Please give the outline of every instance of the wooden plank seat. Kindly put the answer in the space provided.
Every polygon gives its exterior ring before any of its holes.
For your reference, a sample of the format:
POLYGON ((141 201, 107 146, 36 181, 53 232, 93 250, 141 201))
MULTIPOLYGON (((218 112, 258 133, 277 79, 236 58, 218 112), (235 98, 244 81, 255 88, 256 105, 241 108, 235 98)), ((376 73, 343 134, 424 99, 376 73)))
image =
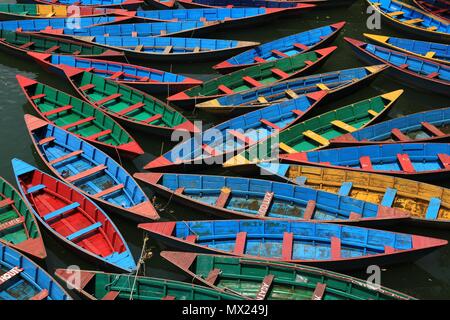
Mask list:
POLYGON ((352 189, 353 185, 353 183, 347 181, 342 183, 340 188, 338 192, 338 195, 343 196, 349 196, 350 193, 352 189))
POLYGON ((288 55, 278 50, 274 49, 275 50, 271 50, 272 53, 282 58, 288 57, 288 55))
POLYGON ((281 79, 288 78, 290 75, 281 70, 277 68, 273 68, 272 70, 271 68, 271 72, 280 77, 281 79))
POLYGON ((326 90, 326 91, 330 90, 329 87, 322 83, 317 83, 316 86, 321 90, 326 90))
POLYGON ((139 52, 141 52, 143 50, 144 46, 143 44, 141 44, 137 45, 134 49, 134 51, 139 52))
POLYGON ((402 11, 396 11, 392 12, 386 14, 391 17, 396 17, 404 14, 404 12, 402 11))
POLYGON ((30 97, 31 100, 36 100, 41 99, 47 96, 45 95, 47 94, 42 93, 40 94, 38 94, 30 97))
POLYGON ((437 198, 431 198, 426 212, 425 219, 430 220, 434 220, 438 219, 439 212, 441 204, 441 199, 437 198))
POLYGON ((72 52, 72 55, 78 55, 82 52, 79 50, 74 50, 76 51, 72 52))
POLYGON ((172 52, 173 48, 173 46, 166 46, 163 51, 163 54, 168 54, 172 52))
POLYGON ((14 200, 13 200, 10 198, 6 198, 0 201, 0 209, 1 209, 10 205, 14 204, 14 200))
POLYGON ((308 66, 310 66, 314 65, 314 62, 309 60, 305 60, 304 63, 308 66))
POLYGON ((53 46, 44 51, 44 53, 52 53, 60 49, 60 46, 56 45, 54 46, 53 46))
POLYGON ((352 212, 351 212, 349 216, 349 220, 353 221, 357 221, 361 219, 362 217, 362 215, 358 213, 352 212))
POLYGON ((266 216, 269 211, 271 205, 273 201, 274 196, 274 192, 266 192, 263 199, 261 204, 258 210, 258 215, 259 217, 263 217, 266 216))
POLYGON ((95 117, 90 116, 92 117, 86 117, 88 118, 81 119, 75 122, 62 126, 63 129, 68 130, 68 129, 76 127, 90 122, 96 119, 95 118, 95 117))
POLYGON ((95 85, 90 83, 87 84, 80 87, 79 88, 81 91, 85 91, 95 88, 95 85))
POLYGON ((112 75, 109 78, 109 79, 114 80, 115 80, 121 77, 125 74, 123 71, 120 71, 116 72, 112 75))
POLYGON ((257 294, 256 295, 256 300, 264 300, 266 297, 271 287, 275 276, 272 274, 270 274, 265 276, 262 282, 257 294))
POLYGON ((399 68, 403 69, 407 69, 409 66, 409 64, 405 64, 407 63, 403 64, 402 64, 398 66, 399 68))
POLYGON ((38 185, 33 186, 27 189, 27 193, 30 194, 36 193, 37 192, 46 188, 46 186, 42 184, 38 184, 38 185))
POLYGON ((361 156, 359 160, 361 168, 361 169, 366 170, 374 171, 373 170, 373 168, 372 163, 370 157, 371 156, 361 156))
POLYGON ((73 182, 95 174, 104 170, 107 168, 105 165, 99 165, 86 170, 74 175, 67 178, 65 179, 69 182, 73 182))
POLYGON ((137 37, 138 35, 136 31, 132 31, 131 36, 133 37, 137 37))
POLYGON ((326 284, 322 283, 317 283, 315 289, 311 298, 311 300, 322 300, 326 291, 326 284))
POLYGON ((148 124, 150 124, 152 122, 156 121, 160 119, 162 119, 163 116, 160 114, 156 114, 142 121, 148 124))
POLYGON ((231 193, 231 189, 227 187, 223 187, 215 203, 215 206, 219 208, 224 208, 226 205, 230 197, 231 193))
POLYGON ((442 153, 438 154, 438 158, 445 169, 450 169, 450 156, 447 154, 440 154, 442 153))
POLYGON ((86 137, 88 139, 96 140, 100 138, 111 134, 112 132, 112 130, 111 129, 107 129, 99 132, 86 137))
POLYGON ((309 47, 301 43, 295 43, 292 45, 296 48, 301 50, 302 51, 308 50, 309 48, 309 47))
POLYGON ((267 99, 263 96, 259 96, 257 99, 258 103, 263 104, 267 104, 269 103, 267 99))
POLYGON ((42 139, 37 143, 41 146, 48 143, 53 142, 55 139, 55 137, 54 137, 50 136, 52 137, 47 137, 42 139))
POLYGON ((396 139, 399 141, 410 141, 411 139, 400 131, 398 128, 395 128, 391 130, 391 135, 396 139))
POLYGON ((300 117, 303 116, 305 112, 297 109, 293 109, 292 111, 291 109, 291 112, 300 117))
POLYGON ((57 13, 54 11, 49 12, 48 15, 47 13, 45 17, 48 18, 54 17, 53 16, 57 13))
POLYGON ((254 61, 258 63, 264 63, 268 61, 260 57, 255 56, 257 57, 254 57, 254 61))
POLYGON ((214 285, 216 282, 218 278, 222 271, 220 269, 216 268, 215 268, 210 271, 205 279, 205 281, 211 285, 214 285))
POLYGON ((222 84, 218 86, 218 90, 225 94, 230 94, 234 93, 234 91, 226 86, 222 84))
POLYGON ((329 144, 329 140, 325 138, 311 130, 308 130, 302 133, 305 137, 306 137, 318 143, 323 146, 327 145, 329 144))
POLYGON ((333 260, 336 259, 340 259, 341 257, 341 242, 340 238, 335 237, 331 237, 331 257, 333 260))
POLYGON ((210 155, 215 156, 221 153, 210 146, 206 144, 203 144, 202 147, 202 149, 210 155))
POLYGON ((304 211, 303 218, 305 220, 311 220, 313 217, 315 211, 316 205, 316 201, 313 200, 309 200, 307 203, 307 204, 304 211))
POLYGON ((356 128, 340 120, 334 120, 330 122, 332 124, 340 129, 341 129, 347 132, 351 133, 357 130, 356 128))
POLYGON ((25 221, 25 217, 23 216, 21 216, 5 222, 4 222, 0 224, 0 232, 15 227, 24 223, 25 221))
POLYGON ((371 109, 368 110, 369 115, 374 116, 372 117, 376 117, 380 114, 379 113, 371 109))
POLYGON ((416 18, 412 19, 403 21, 403 23, 411 25, 411 24, 415 24, 423 22, 424 20, 420 18, 416 18))
POLYGON ((385 245, 384 248, 384 253, 387 254, 391 254, 395 252, 397 250, 394 247, 388 246, 385 245))
POLYGON ((435 126, 432 124, 428 122, 421 122, 421 127, 429 133, 430 133, 434 136, 439 137, 447 135, 435 126))
POLYGON ((100 222, 96 222, 96 223, 77 231, 67 236, 66 239, 69 241, 73 241, 86 235, 96 230, 102 226, 102 223, 100 222))
POLYGON ((126 115, 126 114, 139 109, 145 106, 145 103, 141 102, 139 102, 137 103, 132 105, 122 110, 115 112, 119 115, 126 115))
POLYGON ((1 278, 0 279, 0 286, 10 281, 12 281, 19 276, 23 269, 18 267, 19 266, 15 266, 15 267, 4 273, 3 273, 1 278))
POLYGON ((409 154, 397 154, 397 159, 400 165, 401 169, 405 172, 411 173, 416 171, 415 170, 414 167, 408 155, 409 154))
POLYGON ((254 87, 259 87, 263 85, 260 82, 253 78, 249 76, 245 76, 241 79, 245 82, 249 84, 254 87))
POLYGON ((106 293, 106 295, 100 300, 107 300, 111 301, 116 299, 119 296, 120 292, 116 291, 110 291, 106 293))
POLYGON ((284 142, 280 142, 278 148, 279 146, 279 149, 289 154, 297 153, 297 150, 296 150, 289 146, 285 143, 284 142))
POLYGON ((433 72, 429 74, 426 76, 428 79, 433 79, 439 76, 441 74, 438 72, 433 72))
POLYGON ((49 294, 48 290, 46 289, 44 289, 42 290, 35 295, 28 300, 43 300, 47 298, 49 294))
POLYGON ((200 51, 200 47, 196 47, 193 49, 193 53, 199 53, 200 51))
POLYGON ((77 202, 75 202, 66 206, 56 210, 45 215, 43 218, 46 221, 48 221, 55 218, 60 217, 66 213, 67 213, 79 207, 81 205, 77 202))
POLYGON ((55 159, 50 161, 49 164, 52 165, 53 165, 77 156, 83 153, 85 151, 81 150, 77 150, 72 152, 55 159))
POLYGON ((163 29, 161 29, 160 32, 160 36, 162 36, 167 35, 167 31, 163 29))
POLYGON ((391 188, 387 188, 382 199, 381 204, 382 206, 391 207, 392 207, 393 203, 394 203, 397 192, 397 189, 391 188))
POLYGON ((123 184, 119 184, 117 185, 116 185, 101 191, 96 194, 93 195, 93 197, 100 198, 113 193, 117 191, 121 190, 125 187, 124 186, 123 184))
POLYGON ((434 57, 436 54, 436 52, 431 51, 427 52, 424 56, 427 58, 431 58, 430 59, 434 57))
POLYGON ((123 95, 119 93, 115 93, 95 102, 96 104, 101 105, 116 99, 122 96, 123 95))
POLYGON ((177 299, 175 298, 177 297, 168 295, 164 297, 160 300, 169 300, 169 301, 177 299))
POLYGON ((281 128, 275 124, 265 119, 260 119, 260 122, 263 124, 276 130, 281 130, 281 128))
POLYGON ((46 111, 48 112, 42 112, 43 116, 47 117, 55 114, 62 113, 62 112, 71 110, 74 107, 70 105, 66 105, 66 106, 59 107, 52 110, 46 111))
POLYGON ((438 29, 437 26, 431 26, 426 28, 428 29, 426 30, 432 31, 436 31, 438 29))
POLYGON ((293 90, 289 89, 285 91, 286 96, 291 99, 297 99, 299 97, 293 90))
POLYGON ((36 42, 27 42, 19 46, 20 49, 26 49, 36 44, 34 43, 36 42))
POLYGON ((282 259, 285 260, 292 260, 293 247, 293 243, 294 237, 293 233, 289 232, 285 232, 283 233, 282 248, 282 259))
POLYGON ((233 253, 237 255, 241 255, 244 254, 245 251, 247 234, 246 232, 238 232, 236 236, 235 244, 234 248, 233 253))
POLYGON ((247 145, 254 144, 255 142, 250 137, 244 136, 246 135, 238 131, 229 129, 228 128, 227 133, 228 133, 247 145))
POLYGON ((192 235, 188 235, 185 239, 185 241, 190 243, 194 243, 196 242, 198 237, 196 236, 198 235, 193 234, 192 235))
POLYGON ((175 190, 175 194, 182 195, 185 189, 184 187, 180 187, 175 190))

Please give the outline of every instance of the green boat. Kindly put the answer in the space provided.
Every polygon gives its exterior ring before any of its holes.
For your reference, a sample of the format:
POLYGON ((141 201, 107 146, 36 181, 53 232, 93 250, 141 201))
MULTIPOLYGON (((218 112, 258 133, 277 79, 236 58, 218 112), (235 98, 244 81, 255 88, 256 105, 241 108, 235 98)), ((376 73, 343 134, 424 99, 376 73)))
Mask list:
POLYGON ((35 33, 13 32, 15 31, 0 30, 0 49, 11 55, 17 55, 23 58, 31 59, 26 53, 32 51, 52 54, 69 55, 74 55, 81 57, 103 59, 120 59, 123 57, 123 53, 90 44, 84 44, 72 40, 57 38, 47 35, 35 33))
POLYGON ((310 151, 326 147, 330 144, 329 140, 364 127, 370 125, 385 113, 394 103, 403 92, 403 90, 397 90, 385 94, 374 97, 328 112, 305 121, 282 131, 278 134, 273 135, 230 159, 223 164, 224 167, 232 167, 243 166, 251 164, 256 164, 262 161, 273 160, 277 157, 279 153, 293 153, 310 151), (278 148, 272 147, 278 145, 278 148))
POLYGON ((16 75, 17 80, 29 102, 38 113, 43 118, 57 126, 68 131, 101 148, 113 155, 117 156, 117 151, 122 156, 129 158, 133 158, 145 153, 133 137, 111 118, 91 105, 83 101, 42 83, 33 80, 20 75, 16 75))
POLYGON ((220 292, 224 292, 236 294, 248 299, 266 300, 416 300, 414 298, 402 293, 380 286, 372 285, 365 281, 345 275, 321 269, 293 264, 244 258, 183 252, 162 251, 161 256, 194 278, 197 282, 215 289, 220 292))
POLYGON ((237 93, 268 85, 295 77, 307 71, 310 71, 320 66, 331 54, 338 47, 329 47, 281 59, 260 64, 233 72, 232 73, 209 80, 200 85, 178 93, 168 97, 168 101, 183 107, 190 107, 196 104, 223 96, 229 94, 237 93))
MULTIPOLYGON (((197 129, 192 122, 185 118, 182 114, 163 102, 149 95, 113 80, 109 80, 84 70, 61 64, 60 68, 74 88, 85 100, 131 128, 143 131, 147 133, 170 137, 173 131, 178 130, 185 130, 196 133, 197 129)), ((109 78, 117 77, 115 74, 109 78)))
POLYGON ((214 290, 206 287, 177 281, 162 279, 139 276, 131 274, 116 274, 93 271, 62 269, 57 269, 55 273, 56 276, 84 297, 91 300, 243 300, 243 297, 236 295, 214 290))
POLYGON ((30 211, 16 189, 9 184, 6 180, 0 177, 0 242, 1 242, 21 252, 38 259, 45 259, 47 255, 39 228, 34 216, 30 211))

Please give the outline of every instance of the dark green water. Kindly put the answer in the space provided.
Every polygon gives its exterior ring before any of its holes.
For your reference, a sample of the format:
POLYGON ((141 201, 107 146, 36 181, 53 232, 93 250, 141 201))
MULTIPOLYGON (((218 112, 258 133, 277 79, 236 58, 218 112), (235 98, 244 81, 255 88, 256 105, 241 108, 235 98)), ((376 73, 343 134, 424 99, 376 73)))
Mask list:
MULTIPOLYGON (((24 126, 23 117, 25 113, 35 114, 16 83, 15 75, 20 74, 36 79, 75 95, 66 82, 46 73, 37 64, 0 53, 0 147, 0 175, 14 182, 10 161, 14 157, 20 158, 45 170, 45 166, 39 161, 24 126)), ((347 25, 333 44, 339 47, 332 57, 316 72, 325 72, 362 65, 352 53, 342 37, 347 36, 362 39, 362 32, 378 33, 387 35, 409 37, 383 24, 382 30, 374 31, 366 30, 366 3, 362 0, 358 0, 347 8, 317 10, 294 18, 279 20, 260 27, 247 30, 236 30, 210 35, 210 37, 265 42, 305 30, 345 20, 347 25)), ((450 299, 450 247, 447 246, 413 263, 390 267, 382 270, 382 285, 396 289, 422 299, 450 299)), ((324 111, 343 106, 373 96, 401 88, 405 89, 405 93, 390 111, 388 117, 392 118, 416 112, 449 106, 447 98, 407 87, 381 74, 370 86, 321 108, 324 111)), ((87 263, 65 248, 43 231, 48 254, 46 265, 48 271, 52 273, 55 268, 64 268, 74 264, 83 268, 96 269, 96 266, 87 263)), ((133 134, 145 149, 147 153, 131 162, 125 162, 124 166, 132 173, 139 171, 145 163, 161 153, 161 149, 167 150, 170 145, 157 137, 146 136, 133 131, 133 134)), ((154 258, 147 261, 145 267, 146 275, 189 281, 185 276, 158 257, 158 244, 150 243, 154 258)), ((203 79, 215 77, 211 67, 214 63, 202 64, 181 63, 176 65, 150 65, 153 67, 184 74, 203 79)), ((140 255, 143 236, 133 223, 112 216, 127 241, 136 258, 140 255)), ((161 214, 163 220, 171 220, 208 219, 213 217, 188 210, 184 207, 170 203, 161 214)), ((401 231, 437 237, 450 240, 449 232, 414 228, 403 228, 401 231)), ((209 125, 224 120, 201 114, 186 114, 191 119, 205 119, 209 125)), ((158 199, 157 204, 165 206, 164 199, 158 199)), ((221 173, 218 169, 202 173, 221 173)), ((362 271, 357 276, 366 277, 362 271)), ((150 190, 144 188, 150 195, 150 190)))

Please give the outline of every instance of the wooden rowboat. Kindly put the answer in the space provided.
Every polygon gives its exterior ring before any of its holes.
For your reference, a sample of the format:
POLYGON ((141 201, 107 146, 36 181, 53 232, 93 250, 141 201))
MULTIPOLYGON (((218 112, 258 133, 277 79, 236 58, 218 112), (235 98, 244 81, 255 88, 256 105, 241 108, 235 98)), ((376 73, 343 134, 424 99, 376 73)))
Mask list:
POLYGON ((61 285, 50 276, 47 272, 25 256, 10 247, 0 243, 0 300, 73 300, 61 285))
POLYGON ((9 20, 32 19, 64 18, 67 18, 79 10, 79 17, 93 17, 111 15, 119 15, 126 10, 78 6, 75 10, 65 5, 53 5, 31 4, 8 4, 2 3, 0 6, 0 20, 9 20))
POLYGON ((183 107, 188 107, 199 103, 226 95, 243 92, 290 79, 298 76, 307 71, 311 71, 320 66, 335 51, 337 47, 331 47, 320 49, 290 57, 285 58, 260 64, 236 71, 229 74, 206 81, 201 85, 176 94, 168 97, 168 101, 183 107))
POLYGON ((307 187, 349 196, 353 198, 404 210, 411 213, 412 222, 417 222, 420 226, 450 228, 450 190, 442 187, 406 179, 371 173, 337 169, 273 163, 262 163, 258 165, 265 175, 270 174, 272 179, 295 183, 307 187))
MULTIPOLYGON (((135 10, 145 3, 144 0, 32 0, 37 3, 47 4, 51 4, 68 5, 68 6, 72 5, 89 6, 105 8, 113 8, 131 10, 135 10)), ((24 1, 30 1, 26 0, 24 1)))
POLYGON ((408 262, 419 258, 440 247, 445 246, 448 242, 444 240, 414 235, 344 225, 301 221, 261 220, 213 220, 209 221, 190 221, 145 223, 137 226, 155 240, 162 243, 168 247, 182 251, 231 255, 244 258, 253 258, 273 261, 298 263, 333 270, 343 270, 364 269, 369 265, 383 266, 393 264, 408 262))
POLYGON ((395 143, 397 144, 379 145, 372 145, 313 151, 279 155, 279 159, 285 162, 298 164, 313 165, 323 167, 338 168, 351 170, 386 174, 407 177, 413 177, 417 179, 444 179, 449 176, 450 170, 450 144, 446 143, 395 143))
MULTIPOLYGON (((225 0, 227 1, 219 0, 176 0, 186 8, 209 8, 232 7, 254 7, 277 8, 288 8, 298 10, 305 9, 309 9, 315 7, 315 5, 304 3, 309 1, 297 0, 288 1, 272 0, 225 0)), ((312 0, 308 2, 315 2, 312 0)))
POLYGON ((224 217, 232 217, 268 220, 284 219, 295 220, 304 220, 318 222, 347 223, 369 225, 392 224, 409 218, 409 212, 377 205, 348 197, 285 183, 275 182, 265 180, 192 174, 146 173, 135 173, 135 178, 151 186, 155 192, 183 205, 199 211, 224 217))
POLYGON ((25 114, 25 121, 32 141, 41 159, 58 178, 104 207, 110 212, 120 214, 126 218, 139 221, 159 218, 158 214, 143 191, 130 175, 114 160, 98 149, 74 135, 38 118, 25 114))
POLYGON ((230 58, 212 67, 220 73, 224 74, 266 62, 272 61, 310 51, 331 42, 345 25, 345 21, 305 31, 269 42, 230 58))
POLYGON ((203 286, 194 285, 189 283, 177 281, 147 277, 133 275, 108 273, 97 271, 77 270, 57 269, 55 275, 67 285, 69 285, 85 299, 94 300, 192 300, 242 300, 243 298, 239 296, 217 291, 203 286), (79 284, 73 282, 74 277, 81 279, 79 284))
POLYGON ((448 21, 450 21, 450 2, 447 0, 413 0, 414 4, 415 4, 423 10, 435 16, 437 16, 448 21))
POLYGON ((144 152, 138 143, 118 123, 98 109, 83 101, 42 83, 36 81, 16 74, 17 80, 28 101, 40 116, 51 123, 66 130, 106 151, 115 156, 119 154, 128 158, 132 158, 144 154, 144 152))
POLYGON ((163 170, 183 170, 201 168, 207 165, 221 164, 236 153, 242 151, 246 148, 271 135, 281 128, 285 128, 297 122, 317 105, 326 96, 326 92, 322 91, 312 93, 302 96, 297 99, 274 105, 242 115, 222 123, 204 131, 201 135, 197 135, 192 138, 177 145, 168 152, 156 158, 143 167, 144 169, 160 171, 164 168, 163 170))
POLYGON ((450 45, 438 43, 415 40, 391 37, 371 34, 364 33, 365 37, 374 42, 382 45, 387 47, 391 49, 400 51, 426 59, 434 62, 443 64, 450 65, 450 45))
POLYGON ((330 144, 334 146, 350 146, 354 145, 383 144, 423 142, 450 142, 450 108, 442 108, 403 116, 358 130, 330 140, 330 144))
POLYGON ((173 9, 175 6, 176 0, 145 0, 145 3, 151 7, 155 9, 173 9))
POLYGON ((426 39, 428 41, 433 40, 437 42, 450 42, 450 27, 449 22, 436 16, 430 14, 398 0, 366 0, 376 11, 380 13, 383 19, 392 26, 426 39))
POLYGON ((123 52, 129 59, 164 62, 181 62, 219 60, 236 54, 258 45, 260 43, 247 41, 227 40, 192 38, 164 37, 127 37, 111 36, 107 37, 103 36, 89 37, 91 36, 84 37, 82 36, 73 38, 85 43, 94 44, 105 48, 123 52))
POLYGON ((245 298, 260 300, 415 300, 415 298, 385 287, 368 286, 366 281, 322 269, 288 263, 283 263, 253 259, 239 258, 222 255, 210 255, 186 252, 162 251, 161 256, 165 259, 179 268, 199 283, 210 287, 218 291, 239 294, 245 298))
POLYGON ((3 178, 0 176, 0 242, 25 254, 37 259, 45 259, 47 255, 40 230, 35 218, 22 198, 17 190, 3 178))
POLYGON ((67 39, 55 38, 48 35, 40 34, 34 34, 19 32, 0 30, 0 50, 4 51, 9 54, 18 56, 22 58, 30 58, 27 54, 29 52, 38 52, 50 54, 75 55, 78 57, 93 57, 99 59, 113 60, 120 59, 125 55, 121 52, 105 49, 101 47, 89 44, 85 44, 67 39))
POLYGON ((332 139, 337 139, 343 135, 357 130, 369 126, 383 116, 393 105, 403 92, 403 90, 398 90, 370 98, 339 108, 333 108, 333 110, 309 119, 288 128, 263 140, 232 158, 223 164, 224 167, 239 167, 264 161, 277 159, 279 154, 290 154, 315 150, 322 149, 329 146, 332 139))
POLYGON ((401 52, 389 49, 350 38, 343 38, 350 44, 352 49, 360 59, 369 64, 382 63, 389 65, 391 67, 385 72, 400 82, 409 84, 422 90, 431 91, 448 96, 450 95, 450 67, 446 65, 437 63, 401 52))
POLYGON ((195 107, 204 111, 219 114, 228 114, 243 113, 292 99, 295 99, 304 94, 316 92, 321 90, 328 91, 322 102, 330 102, 337 98, 344 96, 366 85, 376 77, 381 72, 389 67, 385 65, 374 65, 374 66, 354 68, 307 76, 272 84, 240 93, 227 95, 200 103, 196 104, 195 107))
POLYGON ((121 84, 124 84, 145 92, 153 94, 173 94, 203 83, 201 80, 194 79, 186 76, 169 72, 131 64, 112 61, 85 58, 74 56, 67 56, 47 54, 43 53, 29 52, 28 54, 33 58, 46 70, 57 74, 64 77, 64 71, 59 67, 62 65, 78 68, 117 82, 121 84))
POLYGON ((62 64, 60 67, 68 80, 82 98, 104 112, 131 128, 140 130, 149 133, 170 137, 173 131, 180 130, 185 130, 189 132, 197 132, 198 130, 193 123, 185 118, 182 114, 161 101, 151 96, 130 87, 80 69, 71 67, 62 64))
POLYGON ((117 228, 109 217, 88 198, 62 182, 24 162, 18 159, 13 159, 12 164, 17 183, 24 199, 32 209, 33 213, 42 225, 53 235, 78 254, 84 255, 97 263, 120 271, 131 272, 136 269, 136 263, 125 241, 117 228))

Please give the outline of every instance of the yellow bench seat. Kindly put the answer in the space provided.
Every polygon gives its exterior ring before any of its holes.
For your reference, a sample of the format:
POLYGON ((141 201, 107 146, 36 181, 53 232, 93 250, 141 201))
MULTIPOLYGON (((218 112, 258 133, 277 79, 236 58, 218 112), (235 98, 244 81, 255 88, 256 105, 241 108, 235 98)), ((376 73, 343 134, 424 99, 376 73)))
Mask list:
POLYGON ((350 133, 355 131, 358 130, 354 127, 342 121, 338 120, 334 120, 330 122, 335 126, 341 129, 350 133))
POLYGON ((308 131, 303 132, 303 135, 315 141, 324 146, 329 144, 329 140, 314 132, 310 130, 306 130, 308 131))

